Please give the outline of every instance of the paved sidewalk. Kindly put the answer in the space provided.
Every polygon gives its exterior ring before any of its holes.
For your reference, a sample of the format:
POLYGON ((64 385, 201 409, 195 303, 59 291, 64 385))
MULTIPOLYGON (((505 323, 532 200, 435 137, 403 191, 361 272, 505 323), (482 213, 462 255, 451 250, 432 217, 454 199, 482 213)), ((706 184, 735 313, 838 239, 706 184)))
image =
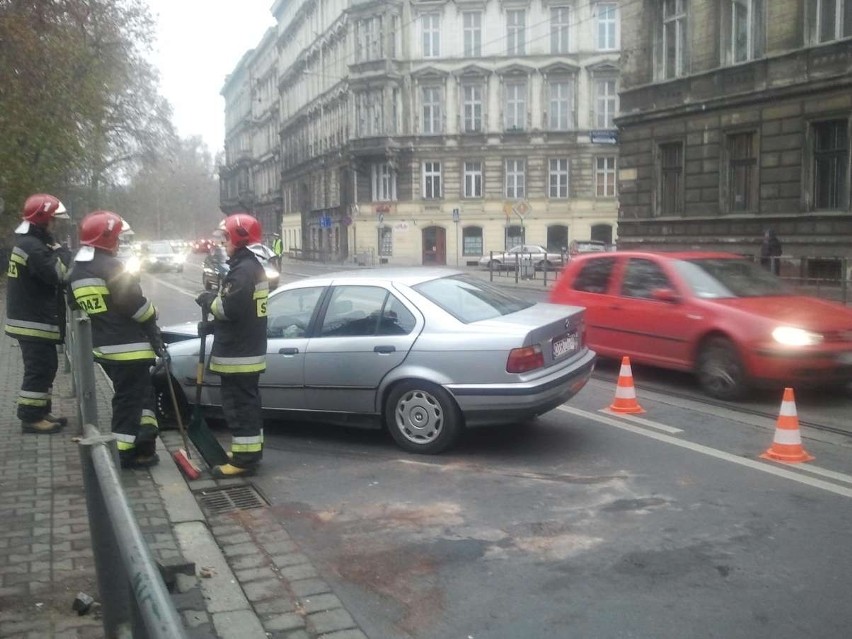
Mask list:
MULTIPOLYGON (((190 637, 231 639, 367 639, 349 613, 261 500, 244 504, 229 498, 223 509, 220 496, 255 492, 245 480, 212 481, 203 479, 187 484, 168 452, 181 446, 177 431, 165 431, 159 444, 161 464, 149 470, 120 471, 124 489, 153 556, 165 570, 172 597, 190 637)), ((54 435, 23 435, 15 415, 17 394, 23 370, 17 342, 0 334, 0 369, 6 372, 0 385, 0 612, 0 638, 98 638, 104 635, 97 607, 82 617, 72 610, 73 599, 81 590, 99 601, 76 436, 81 434, 69 373, 63 372, 62 359, 54 390, 54 412, 70 417, 64 432, 54 435)), ((99 426, 103 433, 109 430, 111 389, 105 376, 96 370, 99 426)), ((5 317, 5 283, 0 281, 0 313, 5 317)))

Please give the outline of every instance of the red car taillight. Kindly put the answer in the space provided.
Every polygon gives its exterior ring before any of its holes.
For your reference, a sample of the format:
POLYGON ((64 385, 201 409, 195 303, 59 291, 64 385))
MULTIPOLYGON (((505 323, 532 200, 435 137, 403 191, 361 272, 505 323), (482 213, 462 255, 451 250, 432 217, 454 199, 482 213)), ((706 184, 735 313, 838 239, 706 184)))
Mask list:
POLYGON ((513 349, 509 353, 506 370, 510 373, 521 373, 536 369, 544 366, 544 358, 540 346, 536 345, 513 349))

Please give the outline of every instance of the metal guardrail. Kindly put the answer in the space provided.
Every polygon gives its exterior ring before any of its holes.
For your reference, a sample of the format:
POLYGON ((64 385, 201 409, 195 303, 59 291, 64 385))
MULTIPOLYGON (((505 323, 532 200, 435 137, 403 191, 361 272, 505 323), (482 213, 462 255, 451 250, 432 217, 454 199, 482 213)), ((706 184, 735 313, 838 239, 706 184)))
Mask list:
POLYGON ((78 401, 79 416, 83 425, 83 438, 79 443, 89 524, 99 590, 102 602, 104 632, 108 639, 130 637, 137 639, 185 639, 187 635, 123 490, 117 469, 119 465, 116 441, 112 434, 102 435, 97 428, 97 403, 90 319, 80 311, 69 312, 66 353, 78 401))
POLYGON ((488 268, 490 281, 494 281, 495 273, 498 277, 513 277, 516 284, 521 280, 537 280, 540 273, 544 288, 558 277, 567 261, 567 256, 562 255, 558 263, 552 263, 546 259, 540 260, 534 257, 542 254, 524 253, 514 253, 514 259, 507 262, 501 262, 498 267, 493 266, 497 263, 494 255, 503 255, 502 251, 490 251, 488 268), (536 263, 542 263, 542 267, 538 268, 536 263))

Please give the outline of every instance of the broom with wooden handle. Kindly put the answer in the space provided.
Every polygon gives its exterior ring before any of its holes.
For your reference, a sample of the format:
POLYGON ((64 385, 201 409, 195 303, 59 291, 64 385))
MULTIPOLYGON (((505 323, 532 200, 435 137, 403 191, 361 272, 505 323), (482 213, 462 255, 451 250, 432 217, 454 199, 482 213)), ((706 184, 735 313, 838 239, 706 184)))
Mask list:
POLYGON ((189 480, 194 480, 200 477, 201 473, 201 469, 193 462, 190 456, 187 436, 172 380, 171 359, 167 351, 164 351, 163 358, 167 383, 175 416, 182 439, 183 447, 173 454, 173 458, 180 469, 189 480))

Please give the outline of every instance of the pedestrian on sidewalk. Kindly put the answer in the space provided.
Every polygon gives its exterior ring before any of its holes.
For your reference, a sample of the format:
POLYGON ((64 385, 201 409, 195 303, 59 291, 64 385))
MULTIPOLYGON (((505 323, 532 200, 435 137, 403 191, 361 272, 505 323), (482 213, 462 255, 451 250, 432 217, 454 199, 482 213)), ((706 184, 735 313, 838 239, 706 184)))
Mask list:
POLYGON ((272 248, 275 255, 277 269, 281 270, 281 266, 283 250, 283 242, 281 236, 277 233, 273 233, 273 241, 272 248))
POLYGON ((66 209, 56 197, 48 194, 34 194, 25 200, 22 223, 15 229, 17 239, 8 263, 8 282, 7 315, 5 332, 19 343, 24 365, 24 375, 17 403, 17 416, 21 421, 22 433, 49 434, 59 432, 67 423, 67 418, 51 415, 51 392, 58 368, 57 346, 63 341, 64 329, 59 308, 63 306, 62 289, 70 260, 70 252, 56 241, 54 234, 57 219, 69 219, 66 209))
POLYGON ((120 234, 131 229, 118 214, 108 211, 97 211, 85 216, 80 225, 80 249, 75 257, 69 280, 69 305, 83 310, 91 318, 93 354, 113 383, 114 391, 112 402, 112 432, 116 436, 121 468, 144 468, 157 464, 156 441, 158 426, 155 410, 155 398, 149 370, 157 355, 166 352, 156 323, 157 313, 152 303, 144 297, 138 277, 126 271, 116 256, 120 234))
POLYGON ((210 472, 213 477, 221 478, 253 475, 262 456, 263 440, 261 400, 259 389, 259 376, 266 369, 265 358, 267 343, 267 301, 269 288, 264 268, 248 246, 261 241, 262 229, 258 219, 245 213, 237 213, 226 218, 220 226, 220 233, 225 241, 229 269, 218 291, 205 291, 196 298, 206 317, 209 309, 214 319, 200 325, 200 335, 213 334, 214 339, 209 367, 210 371, 221 376, 221 392, 223 412, 232 435, 232 439, 229 463, 213 467, 210 472))
POLYGON ((765 231, 761 246, 761 264, 777 276, 780 270, 780 263, 779 258, 782 253, 782 245, 775 232, 771 227, 765 231))

